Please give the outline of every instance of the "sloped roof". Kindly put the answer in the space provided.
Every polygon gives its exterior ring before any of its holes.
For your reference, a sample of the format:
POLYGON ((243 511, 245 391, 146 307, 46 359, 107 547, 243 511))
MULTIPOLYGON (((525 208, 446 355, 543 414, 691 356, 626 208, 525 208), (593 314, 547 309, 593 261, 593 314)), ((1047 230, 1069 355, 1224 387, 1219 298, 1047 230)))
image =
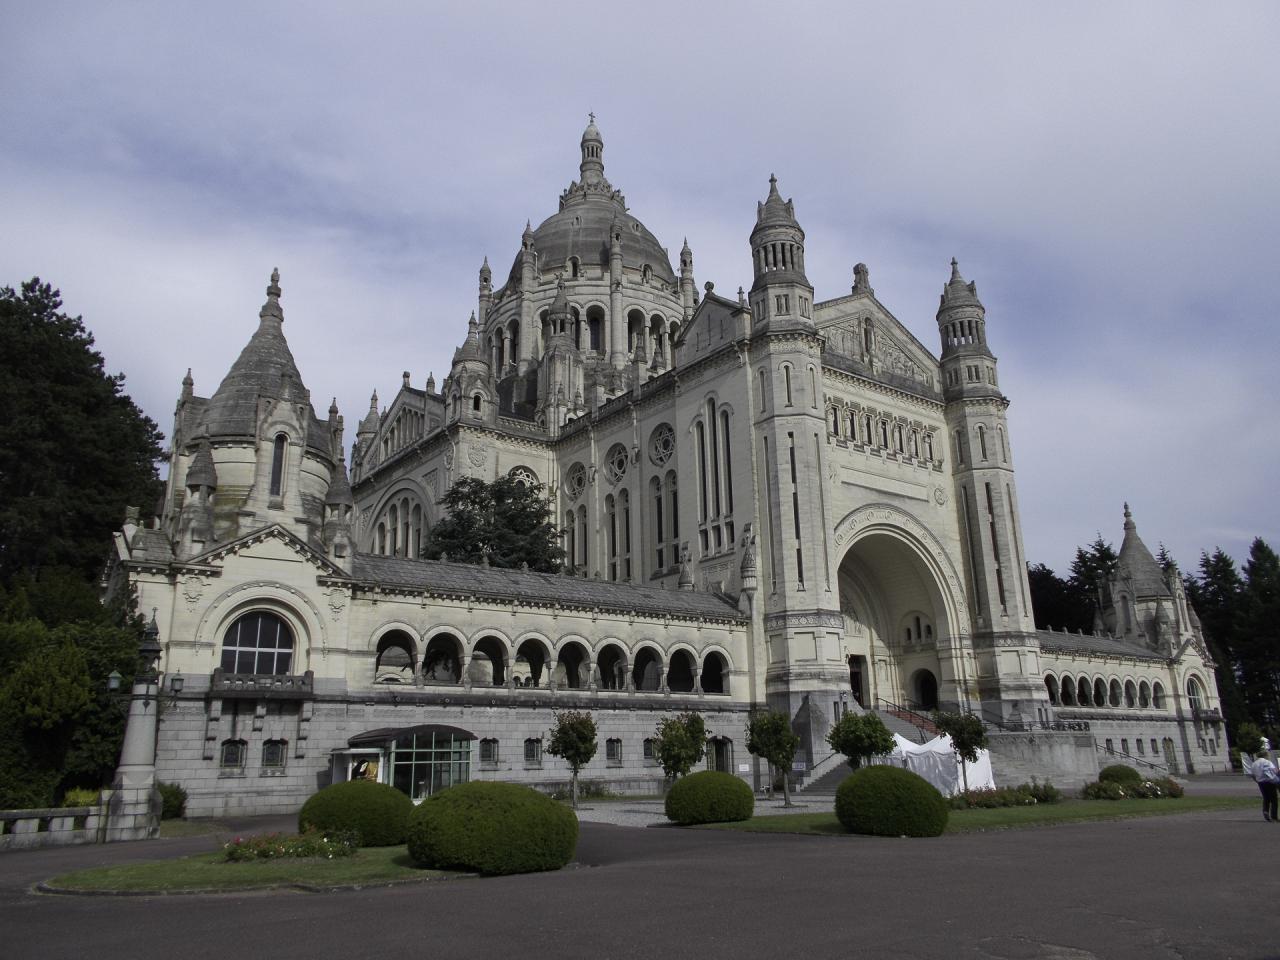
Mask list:
POLYGON ((1126 502, 1125 507, 1124 539, 1118 556, 1117 575, 1119 579, 1131 581, 1135 597, 1171 597, 1162 568, 1138 535, 1129 507, 1126 502))
POLYGON ((1042 651, 1060 651, 1072 653, 1118 656, 1154 660, 1165 660, 1167 657, 1143 645, 1116 638, 1038 630, 1037 636, 1042 651))
POLYGON ((629 611, 655 616, 700 617, 726 620, 746 620, 731 599, 721 594, 695 591, 676 591, 568 576, 456 563, 358 554, 353 557, 352 577, 360 581, 467 596, 481 596, 509 600, 531 600, 577 607, 629 611))

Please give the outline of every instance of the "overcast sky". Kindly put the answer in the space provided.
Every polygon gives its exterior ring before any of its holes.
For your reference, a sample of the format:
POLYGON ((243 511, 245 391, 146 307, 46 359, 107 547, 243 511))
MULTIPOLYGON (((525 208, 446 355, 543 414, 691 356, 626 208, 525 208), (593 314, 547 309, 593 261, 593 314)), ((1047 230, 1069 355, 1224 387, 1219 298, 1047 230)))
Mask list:
POLYGON ((1162 540, 1186 570, 1217 544, 1242 561, 1255 534, 1278 546, 1277 264, 1280 259, 1280 4, 799 3, 461 4, 424 14, 418 3, 7 4, 0 146, 0 285, 38 275, 61 288, 67 311, 83 315, 111 369, 127 373, 127 390, 166 431, 188 365, 201 395, 209 396, 253 331, 271 268, 281 269, 286 333, 318 412, 336 395, 351 440, 374 387, 389 400, 406 368, 420 387, 431 370, 442 380, 475 302, 477 271, 485 255, 504 279, 525 224, 554 214, 559 193, 577 175, 578 139, 592 109, 605 139, 606 175, 673 255, 687 235, 698 279, 730 292, 750 283, 749 233, 772 171, 806 231, 807 269, 819 300, 847 294, 854 262, 867 262, 878 298, 928 347, 939 348, 934 316, 952 255, 978 287, 1007 396, 1028 558, 1064 572, 1076 547, 1100 533, 1118 546, 1125 499, 1153 551, 1162 540))

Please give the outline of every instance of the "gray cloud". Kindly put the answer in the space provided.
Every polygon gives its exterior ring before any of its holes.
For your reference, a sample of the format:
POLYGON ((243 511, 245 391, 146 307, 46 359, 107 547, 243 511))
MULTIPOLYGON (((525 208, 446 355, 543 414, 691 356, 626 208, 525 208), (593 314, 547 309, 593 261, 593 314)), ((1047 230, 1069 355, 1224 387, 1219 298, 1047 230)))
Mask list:
POLYGON ((84 314, 111 366, 128 372, 131 393, 164 425, 188 364, 202 392, 211 391, 252 330, 271 267, 284 273, 286 332, 319 408, 335 395, 352 428, 374 387, 389 397, 403 369, 442 376, 474 303, 476 271, 484 254, 503 277, 525 223, 554 213, 558 193, 576 173, 577 141, 588 108, 600 115, 608 173, 647 225, 674 251, 688 235, 700 277, 725 291, 750 282, 746 238, 770 171, 797 203, 818 296, 840 295, 857 260, 869 263, 878 295, 926 345, 936 344, 933 315, 952 254, 982 294, 1011 412, 1028 556, 1060 568, 1095 531, 1118 540, 1121 500, 1130 499, 1147 542, 1165 541, 1185 567, 1218 542, 1241 559, 1252 534, 1275 540, 1280 515, 1268 486, 1277 473, 1273 260, 1280 247, 1280 129, 1274 104, 1280 71, 1271 49, 1280 18, 1274 5, 1114 4, 647 4, 643 14, 588 5, 541 8, 476 3, 414 12, 379 4, 353 9, 286 3, 203 7, 34 5, 8 14, 11 42, 0 71, 8 118, 0 138, 1 261, 9 284, 37 273, 62 287, 69 309, 84 314))

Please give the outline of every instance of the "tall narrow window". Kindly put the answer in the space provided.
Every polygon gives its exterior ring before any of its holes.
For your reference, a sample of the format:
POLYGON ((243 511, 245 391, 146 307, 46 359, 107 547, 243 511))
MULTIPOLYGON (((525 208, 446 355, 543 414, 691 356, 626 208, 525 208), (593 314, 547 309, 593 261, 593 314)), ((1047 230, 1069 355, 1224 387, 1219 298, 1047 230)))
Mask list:
MULTIPOLYGON (((730 413, 726 410, 722 409, 720 413, 720 423, 723 448, 723 458, 725 482, 725 495, 726 515, 732 515, 734 508, 733 485, 733 467, 731 457, 730 422, 730 413)), ((734 538, 730 536, 730 542, 734 538)))
POLYGON ((712 464, 713 517, 719 518, 722 514, 721 483, 721 470, 717 420, 715 413, 715 401, 710 399, 706 403, 707 416, 710 432, 710 437, 712 464))
POLYGON ((665 570, 663 507, 663 492, 660 482, 657 478, 653 478, 650 483, 651 496, 654 504, 653 527, 656 566, 655 571, 665 570))
POLYGON ((579 542, 580 562, 584 571, 587 569, 589 557, 588 556, 588 544, 587 511, 585 505, 581 505, 578 510, 579 528, 579 542))
POLYGON ((287 443, 287 436, 279 433, 274 440, 270 479, 270 496, 275 497, 281 496, 287 443))
POLYGON ((789 366, 783 366, 784 373, 785 389, 786 405, 791 406, 793 401, 792 398, 792 389, 791 370, 789 366))
POLYGON ((980 425, 977 428, 977 432, 979 443, 980 456, 983 461, 988 461, 988 454, 986 440, 986 431, 984 426, 980 425))
POLYGON ((618 552, 617 517, 614 497, 610 494, 606 499, 607 534, 608 574, 610 581, 616 581, 618 577, 618 552))
POLYGON ((709 515, 709 500, 705 427, 700 421, 695 427, 696 440, 698 451, 700 522, 705 522, 709 515))
POLYGON ((1005 433, 1002 427, 998 427, 998 435, 1001 454, 1002 462, 1008 463, 1008 451, 1005 433))
POLYGON ((1002 610, 1007 607, 1004 582, 998 540, 991 486, 988 482, 985 486, 986 503, 988 514, 990 536, 996 575, 999 599, 1002 610))
POLYGON ((811 408, 818 409, 818 392, 816 384, 816 372, 814 367, 810 366, 809 372, 811 395, 811 408))
POLYGON ((764 412, 767 407, 766 378, 766 372, 762 367, 758 372, 760 403, 760 411, 764 412))
POLYGON ((624 580, 630 581, 632 577, 631 560, 631 524, 629 492, 625 489, 619 494, 621 530, 620 540, 622 557, 621 572, 624 580))
POLYGON ((677 482, 676 474, 672 471, 667 474, 665 484, 669 503, 670 525, 670 538, 673 544, 672 549, 675 550, 675 544, 680 536, 677 482))

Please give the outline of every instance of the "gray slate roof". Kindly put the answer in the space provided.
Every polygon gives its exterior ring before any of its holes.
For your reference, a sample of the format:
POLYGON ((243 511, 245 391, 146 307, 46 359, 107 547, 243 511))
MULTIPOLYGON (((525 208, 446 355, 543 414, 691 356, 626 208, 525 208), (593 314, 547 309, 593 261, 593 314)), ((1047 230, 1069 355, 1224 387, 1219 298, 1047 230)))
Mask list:
POLYGON ((1136 597, 1170 597, 1163 570, 1139 536, 1127 503, 1125 509, 1124 539, 1118 555, 1117 578, 1131 580, 1136 597))
POLYGON ((1110 655, 1153 660, 1166 660, 1165 656, 1143 645, 1116 638, 1038 630, 1037 635, 1042 650, 1053 648, 1073 653, 1110 655))
POLYGON ((695 591, 676 591, 574 577, 439 561, 414 560, 357 553, 353 558, 353 576, 356 580, 462 595, 486 596, 508 600, 527 600, 620 611, 634 611, 651 616, 703 617, 720 619, 745 620, 732 600, 724 595, 695 591))
MULTIPOLYGON (((284 336, 281 321, 265 314, 254 333, 208 403, 203 418, 203 426, 210 439, 216 440, 223 437, 256 438, 259 396, 280 397, 293 390, 299 398, 305 386, 284 336)), ((307 446, 327 458, 331 456, 325 430, 308 403, 307 446)))

